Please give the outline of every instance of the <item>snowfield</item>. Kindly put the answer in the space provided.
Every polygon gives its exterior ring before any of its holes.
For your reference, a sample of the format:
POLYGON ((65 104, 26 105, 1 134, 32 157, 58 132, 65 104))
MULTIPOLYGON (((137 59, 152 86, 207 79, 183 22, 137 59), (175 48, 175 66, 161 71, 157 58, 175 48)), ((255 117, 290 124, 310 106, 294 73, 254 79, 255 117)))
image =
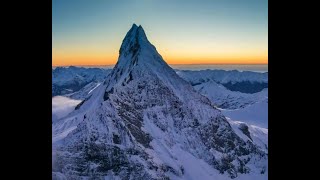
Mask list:
POLYGON ((268 129, 268 105, 267 100, 259 102, 258 102, 241 109, 231 110, 227 110, 223 109, 222 112, 225 116, 230 118, 233 120, 245 122, 251 125, 253 125, 264 128, 268 129))

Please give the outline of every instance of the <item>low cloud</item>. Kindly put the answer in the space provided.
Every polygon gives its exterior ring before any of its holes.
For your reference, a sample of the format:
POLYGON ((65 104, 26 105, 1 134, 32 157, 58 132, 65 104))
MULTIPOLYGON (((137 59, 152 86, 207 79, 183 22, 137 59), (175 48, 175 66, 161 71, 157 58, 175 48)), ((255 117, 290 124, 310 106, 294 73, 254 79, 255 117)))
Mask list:
POLYGON ((60 96, 56 96, 52 98, 52 121, 54 121, 63 117, 64 117, 74 110, 75 106, 79 104, 81 101, 82 100, 77 100, 66 97, 60 96))

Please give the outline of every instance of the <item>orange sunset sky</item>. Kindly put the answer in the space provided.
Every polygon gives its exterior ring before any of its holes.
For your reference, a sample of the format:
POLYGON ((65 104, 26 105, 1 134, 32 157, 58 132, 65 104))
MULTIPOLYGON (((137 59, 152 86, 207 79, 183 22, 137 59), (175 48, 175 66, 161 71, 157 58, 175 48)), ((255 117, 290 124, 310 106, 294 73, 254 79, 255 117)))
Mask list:
POLYGON ((124 0, 125 4, 117 1, 70 1, 54 0, 52 8, 52 66, 114 65, 117 61, 121 43, 125 35, 134 23, 143 27, 149 40, 157 49, 168 64, 268 64, 268 10, 267 1, 218 1, 214 0, 208 1, 186 1, 182 3, 176 0, 167 1, 143 0, 124 0))

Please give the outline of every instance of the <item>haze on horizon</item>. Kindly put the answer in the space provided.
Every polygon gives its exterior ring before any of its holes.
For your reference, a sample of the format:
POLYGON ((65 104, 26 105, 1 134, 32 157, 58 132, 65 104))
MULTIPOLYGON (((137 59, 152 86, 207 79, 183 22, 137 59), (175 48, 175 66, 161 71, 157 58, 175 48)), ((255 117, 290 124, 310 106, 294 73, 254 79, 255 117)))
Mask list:
POLYGON ((120 46, 125 35, 133 23, 143 26, 149 40, 157 49, 168 64, 268 64, 268 0, 203 0, 199 1, 193 0, 186 0, 182 1, 176 0, 121 0, 117 1, 105 0, 90 1, 84 0, 52 0, 52 66, 82 65, 111 65, 116 63, 119 53, 120 46))

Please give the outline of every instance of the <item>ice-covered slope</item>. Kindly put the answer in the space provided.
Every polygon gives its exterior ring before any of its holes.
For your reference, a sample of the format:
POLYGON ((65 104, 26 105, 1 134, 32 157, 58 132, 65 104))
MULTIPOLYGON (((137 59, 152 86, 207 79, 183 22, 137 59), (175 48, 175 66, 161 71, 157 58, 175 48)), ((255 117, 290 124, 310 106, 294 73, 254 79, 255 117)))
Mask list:
POLYGON ((72 112, 65 117, 53 123, 53 172, 54 176, 78 179, 88 177, 95 179, 111 178, 128 179, 224 179, 236 178, 267 179, 267 153, 252 142, 242 138, 235 132, 221 112, 215 108, 209 99, 201 95, 187 82, 178 76, 174 70, 169 67, 158 53, 153 45, 148 40, 142 27, 133 25, 121 45, 119 58, 117 64, 104 82, 95 88, 85 100, 72 112))
POLYGON ((111 69, 93 68, 88 68, 69 66, 71 67, 58 67, 53 70, 52 71, 52 96, 63 95, 75 92, 79 90, 88 84, 92 82, 100 82, 104 80, 111 71, 111 69))

